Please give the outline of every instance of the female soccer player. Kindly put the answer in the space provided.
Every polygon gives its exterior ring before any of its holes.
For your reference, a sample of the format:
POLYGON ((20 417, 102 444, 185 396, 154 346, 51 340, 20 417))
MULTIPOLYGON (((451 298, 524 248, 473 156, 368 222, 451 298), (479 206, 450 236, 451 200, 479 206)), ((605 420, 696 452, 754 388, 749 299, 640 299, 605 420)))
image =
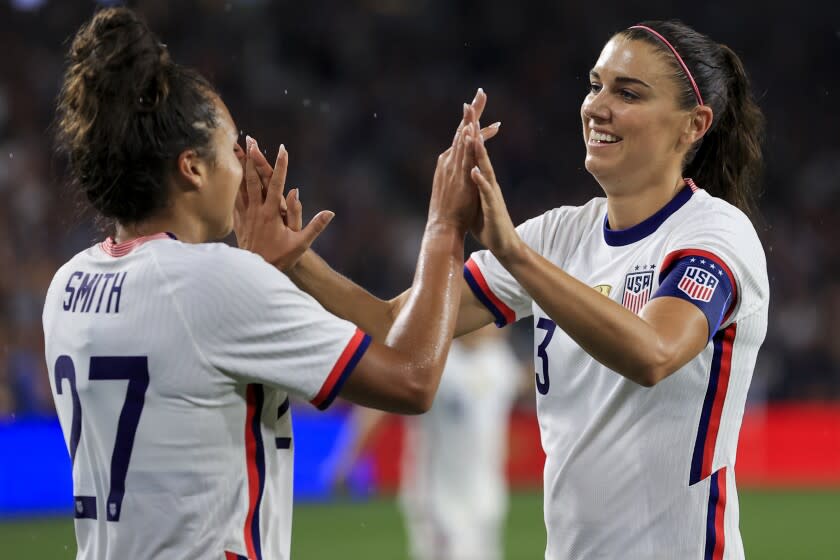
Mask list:
POLYGON ((466 143, 460 142, 438 161, 413 296, 405 303, 386 341, 374 342, 353 324, 329 314, 275 269, 305 250, 331 216, 321 213, 306 229, 289 229, 280 216, 297 192, 282 196, 288 156, 282 146, 264 198, 252 157, 258 149, 249 141, 248 155, 237 145, 238 130, 220 97, 198 73, 173 63, 164 44, 128 9, 101 10, 74 37, 58 106, 59 145, 69 158, 71 176, 100 214, 116 222, 116 235, 77 254, 56 273, 47 294, 43 315, 47 360, 55 402, 72 461, 78 559, 289 558, 293 445, 288 394, 298 395, 323 410, 339 394, 359 404, 405 413, 427 411, 439 381, 455 325, 465 230, 478 211, 478 198, 462 163, 466 143), (262 255, 207 242, 228 235, 235 221, 240 244, 262 255))
MULTIPOLYGON (((655 21, 622 30, 607 42, 590 73, 590 89, 581 107, 586 167, 607 194, 580 207, 560 207, 513 228, 486 152, 473 122, 466 125, 467 157, 478 161, 472 175, 481 196, 482 220, 473 231, 489 250, 476 252, 466 263, 456 333, 466 333, 494 320, 499 326, 533 315, 538 414, 545 453, 545 521, 548 532, 546 559, 624 558, 743 558, 734 469, 737 439, 756 356, 766 332, 769 294, 764 251, 746 214, 753 200, 761 161, 762 115, 752 98, 744 68, 734 52, 681 23, 655 21)), ((332 271, 309 250, 290 271, 291 278, 339 316, 351 318, 376 337, 382 337, 412 290, 386 303, 378 300, 332 271)), ((479 116, 485 101, 480 95, 473 107, 479 116)))

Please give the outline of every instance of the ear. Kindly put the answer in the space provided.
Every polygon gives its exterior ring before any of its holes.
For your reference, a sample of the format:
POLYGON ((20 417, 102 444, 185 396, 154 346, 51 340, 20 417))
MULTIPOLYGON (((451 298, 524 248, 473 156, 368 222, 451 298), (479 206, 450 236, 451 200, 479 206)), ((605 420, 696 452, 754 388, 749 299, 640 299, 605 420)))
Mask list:
POLYGON ((686 127, 684 131, 682 140, 689 145, 692 145, 703 137, 712 125, 713 119, 713 112, 712 108, 706 105, 696 107, 692 110, 686 127))
POLYGON ((200 190, 206 183, 209 169, 205 158, 201 157, 195 149, 187 149, 180 153, 177 159, 176 166, 176 184, 188 190, 200 190))

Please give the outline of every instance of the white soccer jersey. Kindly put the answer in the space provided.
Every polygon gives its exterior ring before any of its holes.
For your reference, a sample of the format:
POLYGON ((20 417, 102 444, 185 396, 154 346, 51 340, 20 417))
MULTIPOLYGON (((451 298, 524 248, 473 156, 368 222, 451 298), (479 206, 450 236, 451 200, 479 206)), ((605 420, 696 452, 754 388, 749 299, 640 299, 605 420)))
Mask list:
POLYGON ((426 414, 405 419, 406 431, 402 460, 400 496, 408 527, 413 557, 417 560, 492 560, 500 558, 502 525, 507 503, 507 485, 505 475, 508 422, 520 377, 518 361, 509 344, 502 338, 486 338, 469 347, 457 339, 453 342, 432 408, 426 414))
POLYGON ((47 359, 55 403, 72 461, 78 559, 288 559, 291 531, 293 444, 288 395, 297 395, 322 408, 329 405, 371 340, 352 324, 334 317, 259 256, 221 244, 185 244, 161 234, 117 245, 109 240, 79 253, 57 272, 47 294, 43 316, 47 359))
POLYGON ((583 206, 554 209, 521 225, 517 231, 531 248, 570 274, 636 312, 659 290, 666 271, 679 261, 682 275, 671 286, 672 293, 701 306, 731 285, 732 301, 709 321, 714 331, 706 348, 692 361, 652 388, 644 388, 596 362, 548 317, 488 251, 475 253, 465 267, 465 278, 501 325, 533 314, 535 330, 535 365, 537 372, 537 404, 542 443, 547 456, 544 474, 545 520, 548 535, 547 560, 604 558, 641 559, 741 559, 744 555, 738 524, 738 507, 734 471, 737 440, 756 355, 766 333, 769 291, 764 252, 752 224, 738 209, 690 184, 653 217, 625 231, 608 229, 605 198, 597 198, 583 206))

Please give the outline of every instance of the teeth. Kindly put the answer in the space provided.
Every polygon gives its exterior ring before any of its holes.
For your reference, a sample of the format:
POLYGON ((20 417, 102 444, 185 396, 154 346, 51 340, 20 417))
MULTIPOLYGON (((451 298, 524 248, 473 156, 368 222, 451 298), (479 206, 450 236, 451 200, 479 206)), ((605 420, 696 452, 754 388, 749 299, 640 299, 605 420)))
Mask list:
POLYGON ((609 134, 601 133, 596 131, 592 131, 590 135, 590 140, 601 142, 611 143, 616 142, 620 140, 620 138, 609 134))

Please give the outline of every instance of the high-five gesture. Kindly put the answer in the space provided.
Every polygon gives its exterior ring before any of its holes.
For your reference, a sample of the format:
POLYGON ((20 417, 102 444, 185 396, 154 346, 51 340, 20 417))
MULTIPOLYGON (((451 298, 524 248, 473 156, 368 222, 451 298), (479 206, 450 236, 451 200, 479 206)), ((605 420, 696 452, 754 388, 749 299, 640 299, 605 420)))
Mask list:
POLYGON ((255 142, 249 139, 246 149, 245 176, 237 196, 234 212, 234 228, 239 247, 261 255, 266 261, 282 270, 294 264, 335 216, 331 211, 323 211, 317 214, 305 228, 301 228, 302 223, 297 188, 284 196, 285 182, 288 164, 288 153, 281 144, 274 167, 271 171, 255 142), (293 213, 292 220, 288 217, 290 205, 293 213))

